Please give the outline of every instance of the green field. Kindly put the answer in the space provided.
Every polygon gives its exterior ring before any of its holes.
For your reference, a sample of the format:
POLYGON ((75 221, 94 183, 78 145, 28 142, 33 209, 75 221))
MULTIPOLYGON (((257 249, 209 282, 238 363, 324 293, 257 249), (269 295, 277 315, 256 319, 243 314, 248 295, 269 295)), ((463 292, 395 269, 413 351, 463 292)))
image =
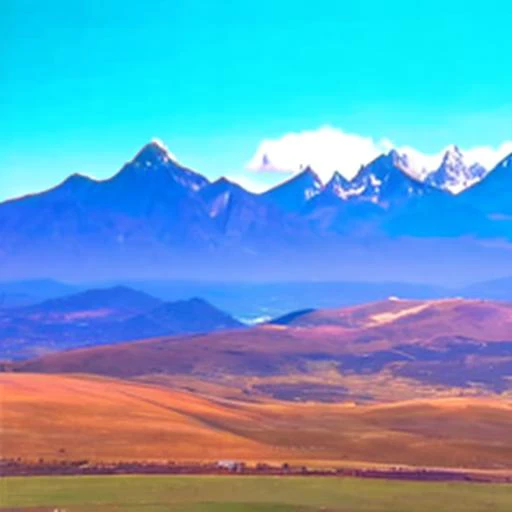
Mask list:
POLYGON ((458 483, 428 483, 342 478, 299 477, 255 477, 183 476, 113 476, 83 477, 28 477, 4 478, 1 482, 1 510, 79 512, 91 511, 212 512, 311 512, 315 511, 334 512, 443 512, 510 512, 512 508, 512 486, 501 485, 458 483))

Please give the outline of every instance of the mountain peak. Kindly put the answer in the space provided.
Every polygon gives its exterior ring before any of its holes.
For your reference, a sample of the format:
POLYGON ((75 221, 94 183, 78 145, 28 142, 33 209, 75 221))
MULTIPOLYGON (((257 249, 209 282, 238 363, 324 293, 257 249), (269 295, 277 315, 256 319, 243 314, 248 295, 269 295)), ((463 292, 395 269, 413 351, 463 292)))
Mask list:
POLYGON ((413 163, 409 155, 404 152, 400 152, 396 149, 392 149, 385 157, 388 159, 393 168, 396 168, 404 172, 409 176, 414 178, 417 171, 414 167, 413 163))
POLYGON ((304 196, 306 200, 308 200, 318 194, 324 187, 323 183, 320 178, 317 174, 310 166, 306 166, 302 171, 289 181, 289 183, 295 183, 299 184, 298 186, 302 187, 304 196))
POLYGON ((395 203, 403 203, 412 197, 421 196, 426 192, 427 187, 413 176, 411 169, 411 164, 407 155, 393 149, 386 154, 382 154, 365 166, 364 165, 350 183, 349 196, 356 196, 361 199, 386 207, 386 208, 395 203))
POLYGON ((61 199, 66 197, 75 200, 85 197, 99 182, 85 175, 78 173, 74 173, 66 178, 61 184, 49 191, 58 194, 61 199))
POLYGON ((205 187, 203 192, 206 197, 213 193, 215 195, 226 192, 233 193, 238 193, 251 194, 237 183, 225 177, 221 177, 216 180, 205 187))
POLYGON ((428 175, 426 182, 434 187, 446 190, 454 194, 458 194, 482 179, 487 174, 487 170, 479 164, 475 163, 471 165, 467 164, 465 157, 457 145, 449 145, 446 149, 441 163, 437 170, 428 175))
POLYGON ((141 149, 134 158, 134 162, 137 162, 148 167, 156 163, 159 164, 166 163, 170 161, 177 163, 176 157, 172 154, 161 140, 154 138, 141 149))
POLYGON ((309 166, 302 168, 300 172, 292 179, 301 180, 310 180, 315 187, 322 188, 323 184, 320 178, 316 172, 309 166))
POLYGON ((207 185, 209 181, 202 175, 181 165, 174 156, 160 140, 154 139, 141 148, 134 158, 123 167, 110 181, 112 183, 121 180, 124 186, 132 186, 135 194, 140 187, 163 191, 177 184, 183 190, 196 191, 207 185))
POLYGON ((77 185, 94 182, 96 181, 92 178, 83 174, 79 173, 74 173, 72 174, 66 178, 62 184, 71 185, 77 185))
POLYGON ((332 192, 337 193, 338 189, 344 189, 350 186, 350 181, 337 171, 334 172, 330 180, 325 184, 325 189, 332 192))
MULTIPOLYGON (((225 177, 220 178, 201 189, 201 195, 204 200, 208 202, 212 202, 216 203, 220 200, 224 208, 229 199, 234 194, 238 195, 241 194, 249 194, 248 192, 236 183, 231 181, 225 177)), ((217 209, 220 205, 218 203, 216 207, 217 209)))
POLYGON ((353 191, 351 190, 351 186, 350 181, 345 178, 342 174, 337 171, 335 171, 325 187, 325 191, 333 194, 343 199, 345 199, 353 195, 353 191))
POLYGON ((317 195, 322 191, 324 187, 320 178, 310 166, 306 167, 286 181, 264 193, 265 197, 269 198, 282 209, 286 211, 292 211, 297 212, 303 207, 308 200, 317 195))
POLYGON ((449 164, 453 165, 464 160, 464 155, 457 145, 452 144, 446 148, 445 152, 443 156, 442 163, 441 165, 445 164, 449 164))
POLYGON ((349 179, 348 181, 339 171, 335 171, 332 176, 328 183, 349 183, 349 179))
POLYGON ((237 184, 227 178, 223 176, 222 176, 212 183, 212 185, 222 186, 225 187, 238 186, 237 184))
POLYGON ((403 155, 398 152, 395 148, 393 148, 388 152, 387 156, 392 159, 400 159, 403 155))

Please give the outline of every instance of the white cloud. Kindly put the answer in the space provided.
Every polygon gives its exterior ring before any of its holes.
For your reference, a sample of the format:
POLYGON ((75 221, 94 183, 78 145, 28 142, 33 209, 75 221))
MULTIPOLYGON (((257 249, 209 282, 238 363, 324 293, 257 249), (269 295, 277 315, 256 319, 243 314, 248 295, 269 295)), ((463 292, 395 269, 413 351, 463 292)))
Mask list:
POLYGON ((262 172, 257 175, 254 173, 250 175, 237 173, 226 175, 227 179, 236 183, 249 191, 256 193, 261 193, 278 184, 281 182, 281 176, 276 173, 266 172, 262 172))
POLYGON ((477 162, 489 169, 493 168, 499 162, 512 153, 512 141, 507 141, 495 148, 488 146, 481 146, 468 149, 463 151, 467 156, 469 162, 477 162))
MULTIPOLYGON (((336 169, 349 180, 355 175, 361 166, 368 163, 379 155, 387 152, 394 147, 400 152, 406 153, 416 174, 419 178, 438 167, 447 148, 435 153, 424 153, 408 146, 396 146, 388 139, 377 139, 347 132, 327 125, 316 130, 288 133, 279 138, 262 140, 253 157, 247 165, 248 169, 256 171, 295 173, 305 166, 310 165, 320 176, 326 182, 336 169)), ((497 163, 512 152, 512 141, 507 141, 496 147, 484 146, 461 149, 468 164, 479 163, 489 169, 493 168, 497 163)))
MULTIPOLYGON (((496 147, 488 146, 481 146, 470 148, 459 148, 464 156, 464 160, 469 166, 477 163, 489 170, 493 169, 500 161, 512 153, 512 141, 507 141, 496 147)), ((450 146, 444 148, 439 152, 431 154, 423 153, 409 146, 404 146, 396 148, 399 152, 407 154, 411 163, 411 167, 416 170, 416 173, 420 178, 429 172, 436 169, 442 160, 445 153, 450 146)))
POLYGON ((268 139, 261 142, 255 154, 247 166, 250 170, 261 171, 296 172, 309 164, 323 179, 328 179, 336 169, 349 179, 356 174, 361 165, 365 164, 382 153, 392 148, 391 142, 385 139, 377 141, 372 138, 349 133, 333 127, 325 126, 316 130, 285 134, 281 138, 272 140, 268 139))

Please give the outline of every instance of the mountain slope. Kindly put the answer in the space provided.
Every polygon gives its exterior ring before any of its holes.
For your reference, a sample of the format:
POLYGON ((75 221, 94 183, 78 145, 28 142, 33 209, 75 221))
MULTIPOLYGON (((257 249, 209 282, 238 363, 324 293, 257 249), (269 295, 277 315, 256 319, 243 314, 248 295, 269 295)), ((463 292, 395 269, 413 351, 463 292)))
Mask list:
MULTIPOLYGON (((417 205, 428 204, 428 210, 436 211, 434 203, 445 200, 446 193, 413 178, 408 174, 409 164, 406 157, 393 150, 386 155, 382 155, 360 169, 357 175, 349 182, 335 174, 323 191, 310 200, 304 211, 317 226, 342 235, 362 239, 377 239, 383 236, 388 236, 388 225, 397 216, 408 217, 417 205)), ((424 221, 416 227, 419 233, 424 225, 424 221)))
MULTIPOLYGON (((245 267, 244 259, 265 251, 271 241, 276 247, 270 258, 278 257, 288 243, 310 237, 308 226, 299 219, 291 220, 287 214, 264 199, 224 179, 212 184, 204 177, 178 164, 161 144, 153 142, 146 146, 112 178, 98 182, 81 176, 73 176, 57 187, 42 193, 0 204, 0 272, 10 278, 45 275, 76 279, 80 268, 80 278, 99 279, 172 275, 195 275, 198 268, 208 271, 205 261, 221 265, 230 260, 239 268, 245 267)), ((218 269, 212 269, 213 276, 218 269)))
POLYGON ((306 167, 302 172, 281 184, 264 193, 263 197, 273 203, 284 211, 293 212, 299 212, 309 200, 318 194, 323 188, 323 184, 317 175, 310 167, 306 167))
POLYGON ((44 315, 48 315, 54 318, 59 315, 63 315, 89 312, 93 313, 102 310, 117 316, 128 316, 155 308, 162 302, 158 299, 153 297, 145 293, 123 286, 117 286, 110 288, 89 290, 71 295, 48 300, 44 302, 18 311, 19 314, 34 315, 40 317, 44 315))
POLYGON ((451 146, 444 154, 442 162, 438 169, 429 174, 426 178, 426 183, 443 190, 446 190, 454 194, 460 193, 484 178, 488 171, 482 166, 478 164, 474 164, 470 165, 466 163, 464 156, 457 146, 451 146))
MULTIPOLYGON (((19 279, 49 277, 64 280, 108 281, 146 278, 223 279, 229 267, 229 279, 302 280, 349 280, 409 280, 425 275, 434 283, 489 279, 512 272, 511 259, 505 256, 512 242, 512 207, 507 192, 509 179, 506 160, 478 184, 457 196, 411 177, 413 170, 408 157, 395 151, 382 155, 363 167, 353 180, 348 181, 336 173, 325 187, 310 167, 293 178, 263 194, 254 194, 225 179, 211 183, 201 175, 180 165, 161 143, 154 141, 142 148, 137 155, 110 179, 99 181, 75 174, 54 189, 0 204, 0 278, 19 279), (457 264, 458 276, 450 271, 457 264)), ((454 150, 444 159, 441 182, 466 175, 454 150)))
POLYGON ((357 194, 358 198, 378 204, 385 208, 402 205, 410 199, 423 196, 435 192, 432 188, 414 179, 405 172, 408 164, 404 156, 399 154, 397 151, 393 150, 386 155, 382 155, 367 165, 363 167, 351 182, 352 188, 361 191, 357 194))
POLYGON ((193 299, 164 303, 145 313, 128 319, 121 328, 127 334, 121 339, 136 339, 163 336, 171 334, 204 333, 229 329, 238 329, 244 327, 242 323, 198 297, 193 299))
MULTIPOLYGON (((92 463, 164 463, 214 462, 222 460, 264 461, 281 466, 285 460, 293 466, 307 465, 325 467, 361 467, 361 460, 372 469, 379 463, 421 466, 512 469, 512 416, 510 403, 493 399, 464 398, 414 401, 369 405, 276 402, 268 399, 249 401, 243 399, 217 400, 211 393, 203 395, 132 381, 84 376, 0 374, 0 388, 3 392, 2 413, 3 456, 8 459, 26 461, 42 459, 47 463, 86 460, 92 463)), ((297 483, 298 488, 310 483, 319 497, 318 480, 290 478, 282 481, 297 483)), ((225 489, 228 494, 245 479, 228 478, 225 489)), ((331 493, 334 510, 341 501, 346 500, 346 489, 337 496, 331 493)), ((482 498, 480 510, 495 510, 492 500, 482 498)), ((282 510, 304 510, 300 505, 290 507, 290 490, 282 510)), ((168 509, 169 503, 175 501, 172 487, 161 510, 168 509)), ((396 510, 396 496, 390 492, 390 510, 396 510)), ((327 478, 337 489, 345 487, 333 478, 327 478)), ((132 509, 141 510, 140 502, 134 500, 132 509)), ((90 510, 98 510, 97 501, 91 501, 90 510)), ((212 482, 217 496, 219 482, 212 482)), ((261 489, 268 493, 269 480, 261 489)), ((132 486, 135 479, 123 478, 132 486)), ((140 488, 147 490, 148 479, 140 488)), ((104 478, 97 478, 98 489, 104 478)), ((411 503, 417 503, 416 492, 411 503)), ((248 509, 237 504, 235 509, 248 509)), ((366 481, 360 489, 368 489, 366 481)))
POLYGON ((512 154, 510 154, 499 163, 489 174, 486 179, 476 184, 461 194, 461 199, 468 203, 475 205, 489 215, 496 221, 510 224, 512 213, 512 196, 510 192, 512 185, 512 154))
POLYGON ((358 401, 439 396, 510 394, 512 390, 512 305, 490 301, 447 299, 434 301, 393 300, 341 309, 304 311, 279 319, 275 323, 240 331, 231 331, 191 337, 161 338, 152 340, 79 350, 51 355, 14 365, 15 371, 61 373, 91 373, 121 377, 172 376, 171 381, 204 380, 224 386, 244 386, 248 395, 266 394, 287 399, 306 400, 313 392, 316 400, 351 399, 358 401))
POLYGON ((200 192, 200 196, 206 205, 209 215, 219 232, 228 239, 255 242, 261 239, 271 239, 276 233, 279 238, 287 230, 293 230, 293 221, 276 206, 225 178, 221 178, 205 187, 200 192))
POLYGON ((166 335, 202 333, 226 329, 236 329, 244 326, 229 315, 200 299, 195 299, 165 303, 149 295, 124 287, 117 287, 108 289, 87 291, 71 296, 47 301, 40 304, 22 308, 14 308, 0 312, 0 359, 22 359, 32 357, 36 354, 85 346, 92 346, 166 335))

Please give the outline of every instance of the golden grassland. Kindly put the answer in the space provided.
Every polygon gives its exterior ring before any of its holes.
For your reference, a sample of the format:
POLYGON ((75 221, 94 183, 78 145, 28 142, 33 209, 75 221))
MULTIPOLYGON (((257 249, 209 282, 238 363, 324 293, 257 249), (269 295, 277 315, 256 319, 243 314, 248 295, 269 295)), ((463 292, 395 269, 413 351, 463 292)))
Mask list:
POLYGON ((297 403, 272 400, 244 401, 241 396, 230 399, 187 392, 142 382, 82 375, 61 375, 0 373, 2 457, 29 460, 89 460, 93 462, 138 461, 184 461, 197 462, 227 459, 350 466, 356 464, 384 464, 512 470, 512 402, 506 399, 469 397, 408 400, 386 404, 358 405, 351 403, 326 404, 313 402, 297 403))
POLYGON ((388 367, 378 372, 370 373, 341 372, 328 363, 314 363, 299 372, 292 368, 288 369, 289 373, 277 375, 239 375, 219 374, 208 376, 149 374, 134 378, 134 380, 168 387, 172 389, 191 392, 214 397, 221 397, 246 401, 267 401, 272 395, 264 391, 264 386, 278 386, 294 385, 298 388, 314 385, 346 389, 345 401, 367 402, 372 403, 395 402, 416 399, 438 399, 467 397, 512 400, 512 389, 498 394, 481 386, 475 385, 466 387, 427 383, 414 379, 395 375, 388 367))

